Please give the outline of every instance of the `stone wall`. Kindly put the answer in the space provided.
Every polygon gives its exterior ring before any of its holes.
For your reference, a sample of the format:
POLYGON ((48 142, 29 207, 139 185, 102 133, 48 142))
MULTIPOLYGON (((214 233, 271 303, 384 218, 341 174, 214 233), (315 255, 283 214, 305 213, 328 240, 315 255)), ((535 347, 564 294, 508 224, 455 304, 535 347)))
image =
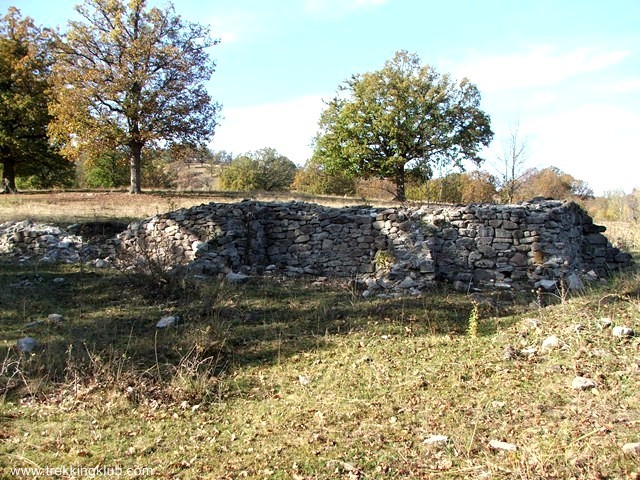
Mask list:
POLYGON ((80 261, 82 254, 86 251, 85 244, 80 236, 74 235, 63 229, 55 226, 40 224, 28 221, 13 223, 11 222, 0 224, 0 254, 13 254, 28 257, 35 256, 45 262, 61 262, 72 263, 80 261))
POLYGON ((193 275, 208 275, 232 272, 253 273, 281 271, 288 275, 357 276, 365 281, 371 291, 399 288, 417 291, 436 280, 445 280, 466 284, 493 284, 507 287, 514 283, 556 280, 564 275, 576 273, 603 276, 631 264, 631 256, 611 246, 603 233, 606 228, 592 224, 592 219, 578 206, 572 202, 542 201, 511 205, 482 205, 399 208, 346 207, 339 209, 304 203, 272 203, 245 201, 234 204, 208 204, 160 215, 131 225, 115 242, 120 256, 134 257, 138 262, 158 261, 166 265, 185 265, 193 275))

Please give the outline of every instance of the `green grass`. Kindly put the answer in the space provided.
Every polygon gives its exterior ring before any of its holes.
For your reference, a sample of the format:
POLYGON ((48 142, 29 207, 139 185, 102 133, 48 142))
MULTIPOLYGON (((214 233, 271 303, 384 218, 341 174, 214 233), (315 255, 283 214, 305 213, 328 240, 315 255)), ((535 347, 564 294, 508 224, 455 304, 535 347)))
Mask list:
POLYGON ((0 272, 0 394, 0 476, 11 476, 11 467, 90 467, 153 468, 152 478, 586 478, 639 478, 640 459, 622 454, 621 444, 640 441, 640 361, 638 337, 616 340, 600 321, 603 316, 640 331, 640 282, 637 272, 620 278, 606 287, 582 294, 542 309, 528 310, 531 298, 507 294, 479 300, 444 288, 416 297, 390 300, 362 299, 350 281, 255 279, 244 285, 192 284, 82 267, 35 264, 20 265, 3 260, 0 272), (564 343, 563 349, 505 361, 504 349, 536 346, 553 333, 564 343), (32 355, 17 354, 14 341, 24 335, 35 337, 40 345, 32 355), (596 380, 596 390, 575 393, 570 382, 577 373, 596 380), (181 321, 174 329, 156 330, 155 323, 165 314, 179 314, 181 321), (41 324, 25 329, 27 323, 43 319, 52 312, 64 315, 64 325, 41 324), (494 439, 518 445, 516 452, 495 452, 487 446, 494 439), (448 445, 425 446, 423 440, 433 434, 448 435, 448 445), (469 335, 469 318, 477 317, 477 333, 469 335))

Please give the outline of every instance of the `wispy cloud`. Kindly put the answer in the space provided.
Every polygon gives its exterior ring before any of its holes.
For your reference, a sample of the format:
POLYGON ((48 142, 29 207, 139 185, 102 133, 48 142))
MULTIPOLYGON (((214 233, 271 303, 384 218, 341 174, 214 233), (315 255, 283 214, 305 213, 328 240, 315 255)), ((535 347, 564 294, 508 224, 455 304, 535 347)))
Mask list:
POLYGON ((220 39, 225 44, 246 40, 265 31, 265 22, 258 14, 247 11, 230 11, 223 14, 219 14, 209 20, 213 36, 220 39))
POLYGON ((552 47, 544 46, 524 52, 502 55, 477 57, 460 63, 454 66, 455 76, 466 76, 484 92, 535 87, 542 87, 554 85, 566 79, 586 73, 597 72, 620 63, 630 56, 631 52, 624 50, 603 51, 592 48, 582 48, 569 51, 561 52, 552 47))

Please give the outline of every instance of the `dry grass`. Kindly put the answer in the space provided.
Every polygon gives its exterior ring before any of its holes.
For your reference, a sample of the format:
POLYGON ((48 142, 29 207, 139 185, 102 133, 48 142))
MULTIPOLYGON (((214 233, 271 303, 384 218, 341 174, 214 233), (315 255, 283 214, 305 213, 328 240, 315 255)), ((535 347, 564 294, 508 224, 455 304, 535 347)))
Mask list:
MULTIPOLYGON (((640 276, 633 272, 567 300, 548 295, 550 306, 529 310, 530 297, 503 292, 484 301, 442 288, 419 297, 395 299, 363 299, 351 281, 255 279, 244 285, 168 281, 76 265, 19 264, 0 257, 0 395, 0 478, 29 478, 11 471, 18 467, 101 467, 139 468, 136 478, 375 479, 389 478, 480 479, 640 479, 640 457, 623 454, 622 444, 640 441, 640 338, 615 339, 602 319, 640 331, 640 276), (15 341, 26 334, 38 339, 39 346, 30 356, 16 352, 15 341), (570 387, 575 374, 594 379, 597 388, 579 393, 570 387), (165 314, 179 314, 181 321, 174 329, 156 330, 155 323, 165 314), (550 334, 560 337, 561 349, 544 351, 539 346, 550 334), (65 323, 28 325, 55 312, 64 315, 65 323), (515 444, 514 452, 495 451, 488 446, 492 439, 515 444), (423 443, 430 435, 446 435, 450 441, 437 447, 423 443), (536 353, 504 359, 504 350, 536 349, 536 353)), ((135 218, 217 198, 210 197, 73 193, 57 197, 33 195, 0 197, 3 214, 11 213, 11 202, 23 201, 22 207, 35 219, 61 222, 82 219, 135 218)), ((80 475, 58 475, 62 478, 84 478, 80 475)))
POLYGON ((240 201, 245 198, 264 201, 296 201, 311 202, 336 207, 365 204, 376 205, 393 205, 389 202, 370 201, 360 198, 352 198, 304 195, 291 192, 275 193, 220 192, 216 193, 178 193, 174 191, 149 193, 141 195, 131 195, 121 192, 92 192, 25 193, 13 195, 0 195, 0 223, 8 221, 18 221, 29 219, 42 222, 65 223, 104 220, 125 220, 130 221, 151 216, 165 212, 211 202, 223 203, 240 201))
POLYGON ((6 326, 0 334, 5 399, 0 405, 0 449, 3 454, 0 475, 9 475, 12 467, 111 466, 153 468, 152 478, 357 478, 581 478, 638 478, 640 459, 623 454, 621 444, 638 441, 640 413, 639 339, 618 340, 600 323, 602 318, 640 330, 640 278, 632 274, 604 290, 594 290, 557 305, 527 312, 527 301, 505 294, 477 307, 477 336, 468 335, 475 299, 442 289, 418 298, 365 301, 347 282, 259 281, 240 286, 212 284, 151 287, 151 282, 132 283, 115 271, 91 271, 77 266, 7 265, 0 277, 0 313, 6 326), (41 345, 32 356, 17 355, 14 340, 25 333, 36 337, 41 345), (54 311, 65 315, 65 324, 26 329, 24 325, 54 311), (571 389, 571 380, 577 373, 595 379, 598 388, 580 393, 571 389), (175 329, 156 331, 155 322, 166 313, 178 313, 183 321, 175 329), (538 353, 506 361, 502 354, 508 345, 518 350, 536 346, 538 353), (543 352, 540 343, 552 333, 561 339, 562 349, 543 352), (498 452, 488 446, 490 439, 516 444, 516 452, 498 452), (448 435, 448 444, 434 447, 422 442, 431 435, 448 435), (28 287, 11 286, 26 278, 32 282, 28 287), (66 278, 64 284, 54 284, 53 278, 66 278))
POLYGON ((596 223, 601 223, 607 227, 605 234, 615 246, 625 251, 640 251, 640 223, 636 222, 617 222, 604 220, 601 222, 596 221, 596 223))

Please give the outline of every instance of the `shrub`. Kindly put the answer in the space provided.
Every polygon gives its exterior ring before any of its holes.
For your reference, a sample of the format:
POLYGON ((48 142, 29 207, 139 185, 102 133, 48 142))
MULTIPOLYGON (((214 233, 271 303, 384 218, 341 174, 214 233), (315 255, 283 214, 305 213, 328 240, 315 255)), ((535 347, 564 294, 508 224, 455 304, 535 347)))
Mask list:
POLYGON ((297 168, 295 164, 286 157, 279 154, 274 148, 266 148, 236 157, 228 166, 223 169, 221 176, 221 187, 225 190, 243 191, 254 190, 272 191, 287 190, 294 180, 297 168))

